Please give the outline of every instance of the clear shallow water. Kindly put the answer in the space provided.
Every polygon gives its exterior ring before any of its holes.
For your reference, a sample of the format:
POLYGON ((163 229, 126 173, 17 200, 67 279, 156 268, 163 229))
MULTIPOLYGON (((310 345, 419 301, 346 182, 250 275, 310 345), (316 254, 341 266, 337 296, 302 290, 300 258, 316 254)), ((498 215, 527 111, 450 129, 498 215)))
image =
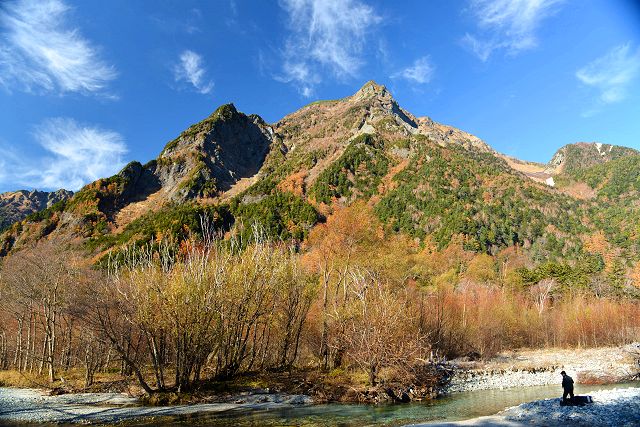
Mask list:
MULTIPOLYGON (((558 385, 554 386, 526 387, 521 389, 490 390, 459 393, 431 401, 406 404, 372 405, 331 404, 248 412, 244 411, 231 411, 215 414, 207 414, 178 418, 132 423, 136 425, 153 426, 168 425, 179 426, 194 425, 228 427, 234 426, 245 427, 263 426, 270 427, 295 426, 314 427, 318 426, 339 427, 388 426, 399 426, 414 423, 434 421, 454 421, 495 414, 509 407, 530 401, 561 396, 562 388, 558 385)), ((640 383, 590 386, 576 385, 575 394, 587 394, 593 391, 616 388, 640 387, 640 383)))

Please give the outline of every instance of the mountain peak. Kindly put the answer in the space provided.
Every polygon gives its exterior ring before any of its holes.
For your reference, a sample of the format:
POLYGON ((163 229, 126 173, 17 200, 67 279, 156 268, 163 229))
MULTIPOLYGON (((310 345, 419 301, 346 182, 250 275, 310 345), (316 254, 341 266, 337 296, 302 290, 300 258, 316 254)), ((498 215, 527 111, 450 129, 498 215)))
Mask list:
POLYGON ((239 180, 256 174, 264 161, 273 138, 271 127, 258 115, 249 116, 237 110, 233 103, 227 103, 220 106, 207 118, 191 126, 167 144, 154 164, 149 167, 154 178, 171 199, 180 201, 198 197, 213 197, 221 191, 226 191, 239 180))
POLYGON ((381 85, 372 80, 370 80, 361 87, 353 96, 354 98, 359 99, 365 99, 375 97, 387 97, 391 98, 391 96, 387 89, 384 85, 381 85))
POLYGON ((238 111, 233 103, 228 103, 219 106, 209 117, 211 119, 221 119, 225 120, 233 117, 237 115, 243 114, 238 111))
POLYGON ((637 150, 631 148, 596 142, 576 142, 578 143, 568 144, 560 148, 554 155, 549 163, 549 167, 558 172, 564 172, 570 174, 589 167, 622 157, 639 154, 637 150))

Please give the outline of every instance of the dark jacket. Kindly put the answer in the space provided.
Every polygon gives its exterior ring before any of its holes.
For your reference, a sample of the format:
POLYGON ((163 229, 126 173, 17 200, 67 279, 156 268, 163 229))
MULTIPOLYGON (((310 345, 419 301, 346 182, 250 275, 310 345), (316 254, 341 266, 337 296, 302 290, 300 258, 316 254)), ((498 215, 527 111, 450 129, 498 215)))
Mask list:
POLYGON ((574 383, 573 379, 569 376, 568 375, 564 375, 563 377, 562 384, 563 389, 573 389, 573 385, 574 383))

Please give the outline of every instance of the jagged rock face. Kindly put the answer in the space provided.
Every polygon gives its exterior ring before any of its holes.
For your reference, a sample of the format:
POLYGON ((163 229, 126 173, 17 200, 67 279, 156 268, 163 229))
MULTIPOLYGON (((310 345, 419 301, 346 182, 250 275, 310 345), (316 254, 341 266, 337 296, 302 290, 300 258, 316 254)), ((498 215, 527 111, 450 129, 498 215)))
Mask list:
POLYGON ((31 213, 38 212, 47 208, 60 201, 70 198, 74 193, 63 189, 53 192, 19 190, 21 191, 9 192, 0 194, 0 230, 5 228, 15 222, 22 220, 31 213))
POLYGON ((406 134, 416 134, 418 126, 415 117, 401 108, 386 88, 371 81, 366 84, 355 94, 351 97, 350 101, 355 104, 360 103, 364 104, 367 112, 365 119, 366 123, 378 123, 386 118, 391 118, 395 127, 391 126, 389 130, 399 131, 406 134))
POLYGON ((422 135, 441 145, 454 144, 461 145, 468 149, 475 149, 487 152, 494 152, 485 142, 473 135, 455 128, 435 122, 430 117, 421 117, 417 118, 410 113, 400 107, 396 101, 384 86, 378 85, 374 82, 368 82, 354 95, 350 98, 351 102, 360 102, 366 104, 368 113, 363 126, 367 125, 369 128, 367 133, 394 133, 397 139, 397 135, 422 135))
POLYGON ((200 197, 210 197, 228 190, 240 179, 255 175, 262 165, 273 141, 273 130, 257 115, 248 116, 237 111, 233 104, 227 104, 217 109, 210 117, 199 123, 192 126, 167 145, 155 163, 149 166, 153 173, 159 180, 164 190, 175 200, 181 200, 200 197))
POLYGON ((562 173, 573 174, 571 173, 626 156, 640 154, 637 150, 626 147, 619 146, 594 142, 590 143, 582 142, 565 145, 556 152, 547 166, 555 174, 562 173))
POLYGON ((134 161, 125 166, 116 176, 122 178, 124 184, 120 194, 118 196, 117 204, 116 208, 145 199, 149 195, 157 191, 161 188, 161 184, 160 180, 153 172, 153 168, 147 165, 143 166, 138 162, 134 161))

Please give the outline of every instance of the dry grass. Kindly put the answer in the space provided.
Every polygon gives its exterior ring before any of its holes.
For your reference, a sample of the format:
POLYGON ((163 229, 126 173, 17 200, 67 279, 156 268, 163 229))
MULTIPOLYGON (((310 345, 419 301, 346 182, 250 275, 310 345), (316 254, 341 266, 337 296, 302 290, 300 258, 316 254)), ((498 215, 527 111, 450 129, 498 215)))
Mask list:
POLYGON ((59 374, 57 380, 49 384, 46 374, 39 375, 34 373, 22 372, 15 370, 0 371, 0 386, 3 387, 53 389, 63 390, 66 392, 119 392, 128 388, 129 379, 122 376, 116 373, 95 373, 95 383, 86 389, 84 379, 84 371, 80 369, 72 369, 59 374))
POLYGON ((5 387, 30 388, 37 387, 42 387, 42 385, 47 383, 45 376, 38 376, 33 374, 25 373, 14 370, 9 370, 5 371, 0 371, 0 386, 5 387))

